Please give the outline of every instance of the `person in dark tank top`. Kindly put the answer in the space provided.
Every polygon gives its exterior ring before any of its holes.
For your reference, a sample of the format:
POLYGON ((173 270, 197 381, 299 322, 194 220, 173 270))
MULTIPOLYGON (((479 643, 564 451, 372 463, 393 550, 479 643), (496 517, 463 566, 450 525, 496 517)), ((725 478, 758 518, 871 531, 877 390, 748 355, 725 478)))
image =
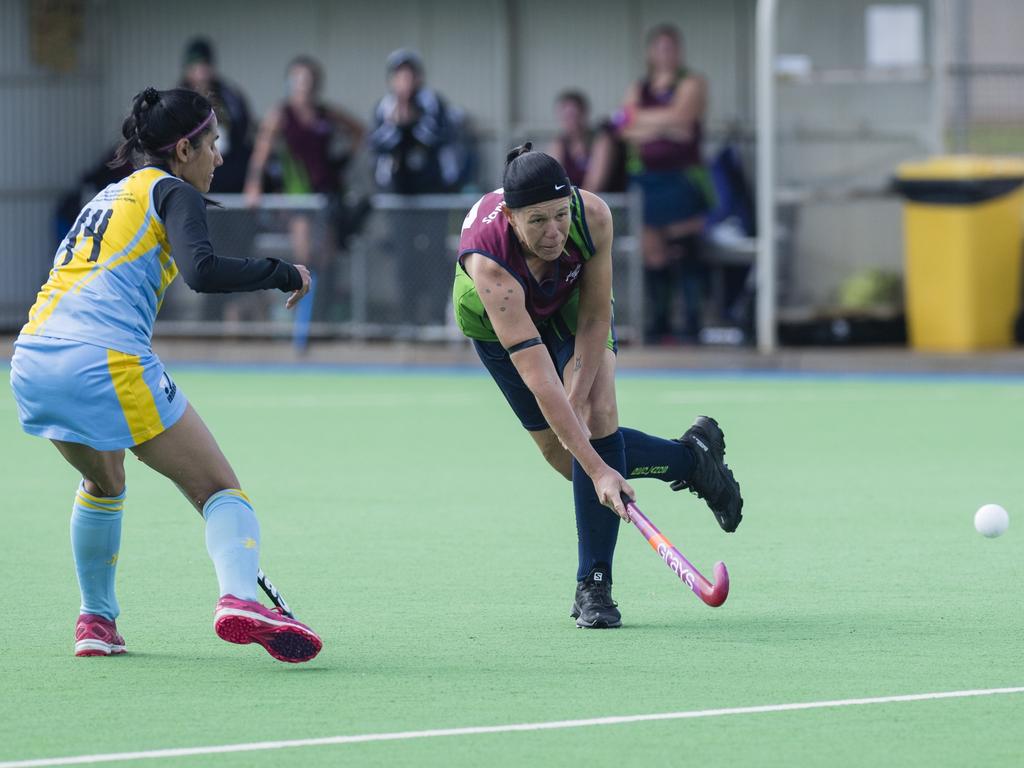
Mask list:
POLYGON ((283 191, 288 194, 333 193, 340 189, 339 145, 345 144, 350 150, 361 145, 366 129, 359 120, 341 108, 323 101, 321 97, 324 79, 321 64, 310 56, 295 56, 286 69, 286 99, 268 113, 261 123, 244 191, 254 205, 258 203, 262 187, 262 177, 272 152, 276 152, 281 162, 283 191))
POLYGON ((681 337, 673 321, 674 296, 677 286, 683 293, 685 318, 681 336, 685 340, 694 340, 700 331, 703 272, 700 256, 704 219, 714 200, 713 188, 702 160, 703 124, 709 99, 706 78, 686 67, 681 33, 673 26, 665 24, 655 27, 647 37, 647 75, 630 86, 622 108, 613 120, 629 147, 628 165, 631 181, 643 191, 644 220, 643 243, 646 295, 651 308, 646 330, 647 341, 675 340, 681 337))
MULTIPOLYGON (((345 157, 362 144, 365 133, 363 123, 342 109, 321 99, 324 77, 321 65, 313 57, 302 55, 294 58, 286 69, 286 99, 267 114, 261 123, 250 162, 244 193, 250 206, 259 206, 263 189, 263 175, 272 154, 276 153, 281 166, 283 191, 287 194, 318 194, 337 195, 341 192, 341 173, 345 157)), ((325 273, 332 265, 335 248, 332 227, 324 227, 322 245, 315 247, 310 215, 296 214, 288 221, 295 259, 311 266, 315 272, 325 273)), ((316 302, 316 316, 322 316, 331 298, 322 296, 316 302)))
POLYGON ((563 165, 573 185, 595 192, 625 192, 627 185, 625 146, 607 120, 595 128, 591 128, 589 101, 583 92, 576 90, 567 90, 558 95, 555 102, 555 110, 560 130, 558 135, 548 148, 547 153, 563 165))

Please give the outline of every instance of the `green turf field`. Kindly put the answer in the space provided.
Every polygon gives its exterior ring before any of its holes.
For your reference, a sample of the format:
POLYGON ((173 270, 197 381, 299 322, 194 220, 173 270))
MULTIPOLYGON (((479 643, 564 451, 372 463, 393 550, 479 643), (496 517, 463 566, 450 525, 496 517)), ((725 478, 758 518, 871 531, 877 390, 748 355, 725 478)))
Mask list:
MULTIPOLYGON (((297 612, 324 636, 325 651, 309 666, 281 665, 256 646, 225 645, 211 631, 217 584, 204 547, 201 521, 166 481, 132 460, 118 580, 126 657, 77 659, 70 655, 77 594, 66 529, 77 478, 47 443, 21 434, 7 387, 0 395, 0 459, 5 467, 4 550, 0 571, 6 598, 0 633, 0 765, 17 760, 326 737, 512 724, 1023 686, 1021 418, 1024 382, 1005 381, 622 376, 618 393, 623 424, 677 436, 698 412, 719 417, 746 500, 744 521, 736 535, 724 535, 699 500, 652 481, 636 482, 642 507, 685 554, 707 573, 718 558, 729 565, 733 591, 724 607, 710 610, 689 594, 631 527, 620 532, 615 591, 625 620, 622 630, 579 631, 567 615, 574 589, 575 537, 570 486, 547 468, 489 380, 481 376, 178 370, 176 380, 213 429, 255 503, 263 526, 263 565, 297 612), (1014 523, 1002 539, 986 540, 972 530, 972 511, 988 500, 1007 505, 1014 523)), ((476 735, 461 735, 145 760, 152 766, 689 765, 1020 765, 1024 693, 991 696, 476 735)))

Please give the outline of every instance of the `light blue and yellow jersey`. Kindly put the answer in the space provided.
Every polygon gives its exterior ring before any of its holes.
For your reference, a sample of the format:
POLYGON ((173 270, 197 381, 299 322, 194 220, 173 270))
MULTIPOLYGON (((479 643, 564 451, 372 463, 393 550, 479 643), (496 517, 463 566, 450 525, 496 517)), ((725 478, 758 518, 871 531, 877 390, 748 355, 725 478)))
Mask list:
POLYGON ((150 350, 153 326, 167 289, 178 273, 163 224, 154 204, 154 189, 161 180, 174 177, 160 169, 147 167, 104 189, 87 204, 58 249, 48 280, 40 290, 21 334, 72 340, 141 356, 150 350))

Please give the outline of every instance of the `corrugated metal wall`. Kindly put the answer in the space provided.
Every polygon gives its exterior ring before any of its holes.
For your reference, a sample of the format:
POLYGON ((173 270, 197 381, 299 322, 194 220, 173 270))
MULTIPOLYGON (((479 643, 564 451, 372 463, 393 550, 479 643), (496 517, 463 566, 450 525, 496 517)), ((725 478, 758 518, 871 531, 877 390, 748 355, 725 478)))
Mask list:
POLYGON ((87 26, 80 50, 78 71, 74 75, 56 76, 32 65, 29 57, 28 3, 11 0, 3 0, 0 10, 0 145, 6 148, 0 164, 0 262, 3 272, 0 281, 0 323, 18 322, 25 314, 27 297, 31 297, 44 279, 51 263, 54 243, 52 216, 56 198, 80 170, 85 158, 91 158, 102 139, 96 107, 101 94, 101 50, 94 31, 87 26))

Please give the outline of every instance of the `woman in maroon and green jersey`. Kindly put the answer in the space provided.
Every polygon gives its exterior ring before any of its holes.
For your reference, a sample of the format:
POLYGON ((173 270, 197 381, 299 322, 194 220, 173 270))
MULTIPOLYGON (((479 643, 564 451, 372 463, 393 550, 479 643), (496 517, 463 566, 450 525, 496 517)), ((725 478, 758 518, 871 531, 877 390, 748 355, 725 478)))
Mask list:
POLYGON ((611 596, 611 566, 620 518, 629 520, 622 498, 636 496, 626 478, 655 477, 671 483, 675 490, 687 488, 706 500, 724 531, 735 531, 743 513, 739 487, 724 461, 725 439, 715 420, 701 416, 681 438, 669 441, 619 426, 614 380, 617 345, 612 318, 612 217, 607 205, 596 195, 572 186, 561 164, 527 144, 509 153, 501 189, 484 195, 469 212, 463 224, 453 297, 456 319, 524 427, 528 430, 547 461, 573 484, 579 544, 576 597, 571 612, 579 627, 620 627, 622 618, 611 596))

